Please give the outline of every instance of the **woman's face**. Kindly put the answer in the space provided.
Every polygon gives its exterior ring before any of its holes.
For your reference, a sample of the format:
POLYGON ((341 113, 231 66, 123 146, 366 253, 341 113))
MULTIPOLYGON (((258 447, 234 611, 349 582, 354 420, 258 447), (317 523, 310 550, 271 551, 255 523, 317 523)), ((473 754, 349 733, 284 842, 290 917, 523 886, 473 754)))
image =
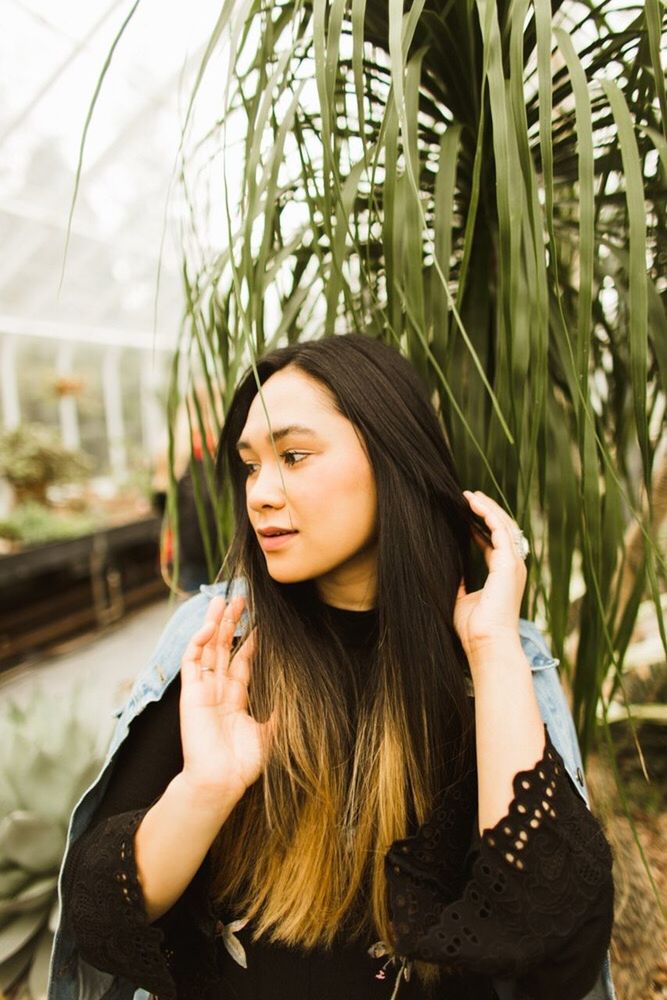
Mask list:
POLYGON ((314 579, 321 599, 334 606, 352 608, 372 607, 376 597, 376 521, 377 503, 374 477, 368 457, 352 423, 338 412, 327 388, 295 367, 288 366, 270 377, 262 387, 264 406, 259 393, 255 396, 237 446, 241 460, 247 465, 246 498, 248 515, 266 560, 270 577, 284 584, 314 579), (274 440, 269 436, 267 413, 274 440))

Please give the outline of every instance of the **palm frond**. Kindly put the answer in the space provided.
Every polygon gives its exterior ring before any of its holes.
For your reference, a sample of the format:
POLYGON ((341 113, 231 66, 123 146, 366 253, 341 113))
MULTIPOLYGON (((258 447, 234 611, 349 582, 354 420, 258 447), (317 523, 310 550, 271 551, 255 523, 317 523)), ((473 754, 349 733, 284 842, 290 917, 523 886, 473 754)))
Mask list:
MULTIPOLYGON (((265 5, 253 0, 223 0, 192 87, 182 134, 179 171, 189 215, 184 227, 186 311, 172 373, 171 418, 186 399, 193 433, 207 430, 200 392, 221 419, 241 369, 270 345, 353 329, 396 343, 417 367, 437 402, 465 485, 486 490, 507 505, 531 540, 533 553, 523 612, 549 623, 553 646, 572 682, 575 716, 584 753, 595 735, 597 715, 621 689, 623 661, 642 594, 653 596, 666 646, 660 599, 667 575, 659 538, 661 512, 650 501, 664 424, 667 359, 666 97, 663 72, 665 12, 659 0, 638 4, 606 0, 411 0, 289 0, 265 5), (216 121, 194 135, 196 102, 218 49, 225 44, 231 53, 216 121), (222 246, 211 239, 201 221, 209 189, 222 199, 228 232, 222 246), (625 585, 624 536, 634 523, 643 551, 631 588, 625 585)), ((213 574, 232 528, 228 496, 215 498, 219 536, 206 544, 213 574)), ((212 459, 204 459, 205 482, 212 486, 212 459)))

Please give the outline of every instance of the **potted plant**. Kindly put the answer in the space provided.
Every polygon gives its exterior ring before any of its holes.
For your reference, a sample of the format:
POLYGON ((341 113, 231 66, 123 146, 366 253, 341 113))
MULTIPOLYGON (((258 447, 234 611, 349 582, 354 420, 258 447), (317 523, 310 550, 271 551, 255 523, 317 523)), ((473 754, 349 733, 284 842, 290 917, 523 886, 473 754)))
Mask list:
POLYGON ((13 488, 18 504, 28 499, 44 504, 48 503, 47 491, 51 484, 81 479, 90 470, 88 461, 83 453, 65 448, 60 442, 55 432, 48 427, 37 424, 24 424, 0 434, 0 476, 4 476, 13 488))

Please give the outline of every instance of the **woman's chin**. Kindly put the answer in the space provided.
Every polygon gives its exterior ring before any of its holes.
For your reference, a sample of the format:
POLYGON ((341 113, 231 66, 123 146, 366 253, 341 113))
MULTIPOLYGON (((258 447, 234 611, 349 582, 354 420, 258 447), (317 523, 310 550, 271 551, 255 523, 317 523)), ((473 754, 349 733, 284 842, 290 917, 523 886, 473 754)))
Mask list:
POLYGON ((278 583, 287 584, 300 583, 313 578, 313 574, 306 569, 289 564, 287 560, 281 560, 277 558, 269 556, 266 560, 267 571, 270 577, 278 583))

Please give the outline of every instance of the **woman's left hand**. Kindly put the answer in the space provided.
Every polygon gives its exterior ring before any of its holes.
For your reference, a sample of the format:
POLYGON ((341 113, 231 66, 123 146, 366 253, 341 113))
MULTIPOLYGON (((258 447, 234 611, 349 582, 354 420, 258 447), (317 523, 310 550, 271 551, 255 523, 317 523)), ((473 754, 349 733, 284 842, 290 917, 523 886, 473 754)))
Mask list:
POLYGON ((468 658, 492 644, 497 645, 510 637, 517 638, 521 602, 527 577, 526 565, 518 550, 516 542, 517 524, 494 500, 479 491, 463 491, 473 511, 484 519, 491 533, 491 545, 479 535, 476 540, 484 554, 488 569, 488 576, 482 589, 467 594, 462 580, 454 609, 454 625, 468 658))

